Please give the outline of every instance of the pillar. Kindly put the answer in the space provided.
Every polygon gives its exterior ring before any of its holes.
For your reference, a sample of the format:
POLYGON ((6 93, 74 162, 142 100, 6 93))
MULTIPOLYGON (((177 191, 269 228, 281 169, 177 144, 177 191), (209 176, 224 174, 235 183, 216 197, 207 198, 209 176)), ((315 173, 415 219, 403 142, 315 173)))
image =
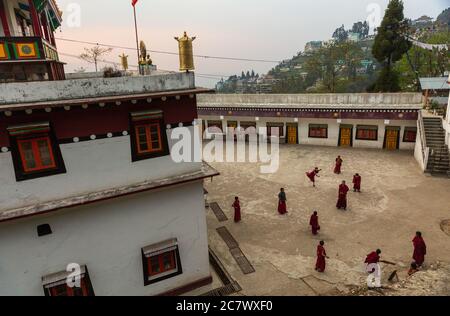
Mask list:
POLYGON ((10 31, 7 19, 6 12, 3 0, 0 0, 0 17, 3 29, 6 37, 10 37, 11 35, 11 31, 10 31))
POLYGON ((34 35, 38 37, 42 37, 41 25, 40 22, 39 15, 34 4, 34 1, 32 0, 28 0, 29 5, 30 9, 30 12, 32 20, 34 35))

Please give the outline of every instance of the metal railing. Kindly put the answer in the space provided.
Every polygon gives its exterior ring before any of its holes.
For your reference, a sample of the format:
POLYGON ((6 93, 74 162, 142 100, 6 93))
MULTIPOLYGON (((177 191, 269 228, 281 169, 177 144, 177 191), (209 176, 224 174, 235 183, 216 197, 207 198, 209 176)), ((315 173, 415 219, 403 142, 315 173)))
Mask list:
POLYGON ((425 131, 422 111, 419 111, 418 122, 418 129, 420 136, 421 145, 423 162, 424 166, 424 170, 426 170, 428 166, 428 162, 431 155, 431 151, 429 147, 427 147, 427 145, 425 131))

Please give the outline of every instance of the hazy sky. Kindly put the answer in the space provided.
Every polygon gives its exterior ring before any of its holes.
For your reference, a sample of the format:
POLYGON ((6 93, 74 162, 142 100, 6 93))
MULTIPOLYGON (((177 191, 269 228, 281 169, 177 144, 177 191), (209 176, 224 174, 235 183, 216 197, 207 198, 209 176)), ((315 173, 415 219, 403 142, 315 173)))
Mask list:
MULTIPOLYGON (((184 30, 197 38, 194 43, 194 54, 272 60, 283 60, 291 57, 304 48, 305 43, 312 40, 328 40, 336 28, 343 24, 349 29, 354 22, 366 20, 372 11, 368 12, 368 5, 378 4, 383 14, 389 0, 138 0, 137 11, 140 39, 144 40, 148 49, 176 52, 178 48, 173 36, 180 36, 184 30)), ((135 41, 133 15, 131 0, 57 0, 65 20, 57 37, 104 43, 135 48, 135 41), (79 27, 68 26, 71 20, 70 4, 76 3, 81 9, 81 23, 79 27)), ((232 61, 196 58, 196 72, 200 74, 221 75, 225 77, 234 74, 240 74, 241 70, 254 70, 260 73, 265 73, 275 65, 270 63, 232 61)), ((405 15, 413 19, 425 14, 435 18, 443 9, 449 6, 450 0, 405 0, 405 15)), ((159 69, 177 70, 179 57, 154 53, 150 56, 159 69)), ((87 45, 58 41, 59 52, 79 55, 87 45)), ((70 72, 82 66, 92 71, 94 66, 71 57, 61 56, 62 61, 67 62, 66 71, 70 72)), ((136 53, 130 50, 116 49, 104 58, 113 61, 119 61, 118 55, 124 52, 128 55, 130 64, 136 64, 136 53)), ((203 86, 213 86, 217 80, 202 78, 197 76, 197 84, 203 86)))

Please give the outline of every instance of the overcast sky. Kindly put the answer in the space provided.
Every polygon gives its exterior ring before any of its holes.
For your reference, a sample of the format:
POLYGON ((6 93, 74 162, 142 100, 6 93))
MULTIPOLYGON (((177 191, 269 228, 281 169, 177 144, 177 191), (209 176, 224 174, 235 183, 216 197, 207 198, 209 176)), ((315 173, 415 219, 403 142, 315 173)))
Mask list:
MULTIPOLYGON (((336 28, 343 24, 349 29, 355 21, 363 21, 372 16, 376 16, 376 4, 380 8, 382 16, 389 0, 188 0, 138 0, 137 11, 140 38, 146 42, 147 49, 176 52, 178 48, 173 36, 180 36, 184 30, 197 38, 194 43, 195 54, 256 59, 279 60, 290 58, 304 48, 305 43, 312 40, 328 40, 336 28)), ((135 41, 133 15, 131 0, 57 0, 65 20, 61 29, 55 36, 63 38, 104 43, 135 48, 135 41), (80 26, 69 25, 75 21, 71 4, 78 4, 81 9, 80 26)), ((196 74, 220 75, 227 76, 253 69, 259 73, 265 73, 276 64, 271 63, 249 62, 196 58, 196 74)), ((424 14, 435 18, 442 10, 449 6, 449 0, 405 0, 405 15, 410 18, 417 18, 424 14)), ((159 69, 178 70, 178 57, 155 53, 150 56, 159 69)), ((59 52, 79 55, 87 45, 58 41, 59 52)), ((70 72, 81 66, 92 71, 94 66, 71 57, 61 56, 62 60, 67 63, 66 71, 70 72)), ((124 52, 128 55, 130 64, 135 64, 136 54, 132 50, 116 49, 104 58, 113 61, 119 61, 118 55, 124 52)), ((197 85, 212 87, 216 81, 197 76, 197 85)))

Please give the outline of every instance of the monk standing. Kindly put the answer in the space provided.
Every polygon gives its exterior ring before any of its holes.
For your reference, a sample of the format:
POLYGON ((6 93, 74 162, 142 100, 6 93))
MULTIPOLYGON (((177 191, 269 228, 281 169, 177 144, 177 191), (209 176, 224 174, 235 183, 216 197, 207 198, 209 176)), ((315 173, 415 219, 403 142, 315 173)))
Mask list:
POLYGON ((381 269, 379 265, 380 259, 381 250, 377 248, 377 250, 372 252, 368 254, 365 260, 366 267, 366 271, 369 275, 367 280, 369 289, 370 288, 377 288, 381 287, 381 269))
POLYGON ((313 235, 317 235, 317 234, 320 229, 319 221, 318 216, 318 215, 317 211, 314 211, 314 212, 310 219, 310 223, 313 235))
POLYGON ((360 191, 361 187, 361 180, 362 180, 360 175, 357 173, 356 173, 353 178, 354 190, 354 192, 362 192, 360 191))
POLYGON ((240 202, 238 197, 235 197, 235 200, 231 207, 233 207, 235 212, 234 213, 234 219, 235 223, 237 223, 241 221, 241 213, 240 202))
POLYGON ((317 247, 317 259, 316 263, 315 270, 322 273, 323 272, 325 271, 326 263, 326 258, 329 258, 326 253, 324 246, 324 241, 320 241, 319 245, 317 247))
POLYGON ((283 215, 287 213, 286 200, 287 202, 285 191, 284 193, 284 188, 282 188, 281 187, 280 192, 278 195, 279 202, 278 205, 278 210, 279 214, 283 215))
POLYGON ((322 170, 317 167, 316 166, 314 170, 310 172, 306 172, 306 176, 310 179, 313 184, 313 187, 315 187, 315 177, 321 177, 317 174, 322 170))
POLYGON ((343 161, 341 158, 341 156, 338 156, 336 159, 336 165, 335 163, 334 173, 336 174, 340 174, 341 172, 341 168, 343 161))
POLYGON ((422 237, 422 236, 421 232, 416 232, 416 235, 413 240, 414 249, 413 258, 418 267, 421 267, 425 259, 426 251, 426 245, 422 237))
POLYGON ((342 207, 345 211, 347 207, 347 193, 349 190, 348 186, 347 186, 345 181, 342 181, 342 183, 339 187, 338 197, 337 206, 336 204, 337 209, 341 209, 342 207))

